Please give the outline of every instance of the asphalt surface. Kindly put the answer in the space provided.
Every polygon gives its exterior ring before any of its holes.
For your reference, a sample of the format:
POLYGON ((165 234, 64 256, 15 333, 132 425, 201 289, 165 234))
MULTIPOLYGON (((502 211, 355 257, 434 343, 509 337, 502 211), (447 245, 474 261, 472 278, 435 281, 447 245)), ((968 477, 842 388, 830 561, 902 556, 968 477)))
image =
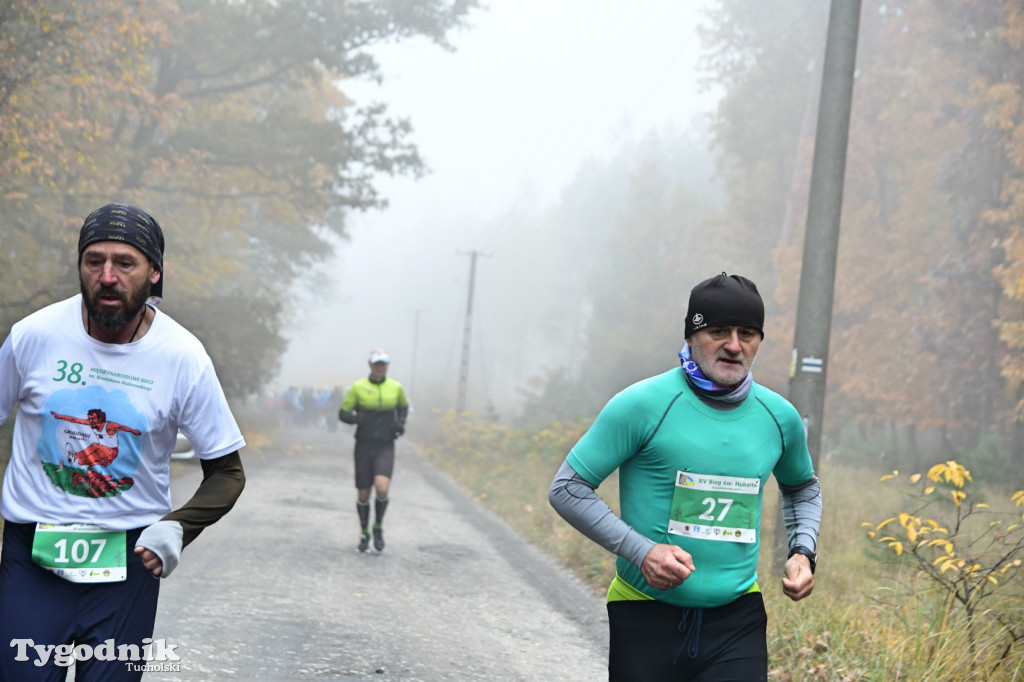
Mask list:
MULTIPOLYGON (((352 467, 352 439, 347 426, 334 431, 313 426, 281 430, 270 444, 243 450, 248 485, 234 510, 186 549, 174 574, 163 581, 154 638, 164 639, 181 659, 173 670, 148 672, 143 679, 179 682, 227 680, 469 680, 532 681, 607 679, 607 624, 603 601, 476 502, 446 476, 425 463, 411 442, 400 438, 385 528, 387 547, 383 553, 359 554, 352 467)), ((175 462, 172 489, 175 506, 186 501, 202 476, 198 462, 175 462)))

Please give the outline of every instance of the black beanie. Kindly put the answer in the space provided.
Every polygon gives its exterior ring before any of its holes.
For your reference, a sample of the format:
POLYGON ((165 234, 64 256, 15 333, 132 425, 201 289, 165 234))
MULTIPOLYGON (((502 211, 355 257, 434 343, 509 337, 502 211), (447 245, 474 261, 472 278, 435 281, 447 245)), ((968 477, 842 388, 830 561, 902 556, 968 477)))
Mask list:
POLYGON ((732 326, 742 326, 757 329, 763 339, 764 307, 763 302, 755 284, 747 278, 737 275, 729 276, 724 272, 698 284, 691 290, 685 323, 685 337, 689 338, 694 332, 707 327, 732 326))
POLYGON ((79 247, 79 266, 85 248, 92 243, 103 241, 119 241, 133 246, 141 251, 161 273, 160 279, 150 287, 150 295, 158 298, 162 298, 163 270, 162 260, 165 243, 161 227, 154 218, 139 208, 125 204, 108 204, 96 210, 86 218, 80 232, 79 247))

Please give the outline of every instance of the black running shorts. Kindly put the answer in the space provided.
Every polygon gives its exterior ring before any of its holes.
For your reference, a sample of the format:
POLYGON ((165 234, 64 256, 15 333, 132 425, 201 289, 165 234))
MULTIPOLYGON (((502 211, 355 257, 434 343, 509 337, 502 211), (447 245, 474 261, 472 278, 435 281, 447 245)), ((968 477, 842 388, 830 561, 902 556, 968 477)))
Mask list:
POLYGON ((751 592, 722 607, 699 609, 685 609, 655 600, 613 601, 607 603, 610 632, 609 680, 613 682, 648 682, 652 680, 688 682, 756 682, 767 680, 767 617, 761 592, 751 592))
POLYGON ((379 475, 391 478, 393 473, 395 454, 394 440, 379 440, 357 439, 355 443, 355 484, 357 489, 367 489, 373 487, 374 478, 379 475))

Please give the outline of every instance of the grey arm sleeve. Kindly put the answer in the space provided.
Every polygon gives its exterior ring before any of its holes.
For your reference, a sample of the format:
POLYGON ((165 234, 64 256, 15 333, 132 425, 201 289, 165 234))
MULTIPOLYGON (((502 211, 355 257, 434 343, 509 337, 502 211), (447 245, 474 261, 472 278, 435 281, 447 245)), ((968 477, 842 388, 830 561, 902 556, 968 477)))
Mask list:
POLYGON ((183 544, 183 528, 180 522, 174 521, 158 521, 142 531, 136 543, 136 547, 143 547, 155 553, 160 559, 162 566, 160 578, 168 578, 179 563, 183 544))
POLYGON ((585 536, 609 551, 639 567, 655 543, 636 531, 617 516, 597 494, 595 488, 583 479, 567 462, 563 462, 549 489, 549 503, 568 523, 585 536))
POLYGON ((779 485, 782 496, 782 510, 788 537, 789 548, 800 545, 816 551, 816 547, 822 515, 822 500, 820 484, 815 475, 809 481, 799 486, 779 485))

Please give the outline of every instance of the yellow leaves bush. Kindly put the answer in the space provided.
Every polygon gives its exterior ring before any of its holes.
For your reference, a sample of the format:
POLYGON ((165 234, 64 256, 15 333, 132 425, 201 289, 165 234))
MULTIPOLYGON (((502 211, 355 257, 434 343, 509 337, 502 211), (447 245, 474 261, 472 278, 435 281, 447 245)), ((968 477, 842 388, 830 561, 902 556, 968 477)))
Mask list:
MULTIPOLYGON (((1011 579, 1020 577, 1024 547, 1024 525, 1017 523, 1005 524, 1005 518, 1014 515, 1013 508, 1024 506, 1024 490, 1018 490, 1010 497, 1011 509, 1002 511, 993 510, 990 504, 973 500, 965 488, 972 480, 969 470, 956 461, 946 461, 929 468, 924 482, 917 474, 909 478, 906 495, 912 511, 900 511, 877 523, 865 522, 861 524, 869 538, 900 558, 900 566, 917 569, 909 574, 902 571, 897 574, 912 585, 922 576, 949 596, 949 608, 960 607, 971 617, 982 614, 998 625, 1012 643, 1024 639, 1018 604, 1022 596, 1019 582, 1011 579), (949 491, 949 497, 931 494, 938 489, 949 491)), ((881 478, 882 482, 896 480, 900 474, 895 471, 881 478)))
POLYGON ((961 465, 954 461, 947 461, 947 462, 935 465, 929 470, 928 475, 929 480, 936 482, 942 481, 951 482, 959 489, 963 488, 966 481, 972 480, 969 471, 961 465))
MULTIPOLYGON (((912 553, 928 565, 936 567, 939 575, 951 570, 959 571, 965 574, 980 573, 984 563, 971 562, 972 569, 966 569, 967 562, 958 559, 957 545, 950 537, 949 527, 961 528, 968 517, 988 511, 991 505, 979 501, 966 509, 962 506, 969 496, 963 488, 972 480, 969 470, 961 464, 953 460, 933 465, 927 473, 927 480, 948 488, 955 508, 952 523, 940 521, 905 512, 887 518, 876 525, 866 522, 860 525, 873 529, 867 532, 868 537, 886 545, 899 557, 905 550, 904 540, 891 534, 878 537, 880 531, 897 521, 908 547, 912 547, 912 553), (936 558, 933 552, 942 552, 936 558), (935 538, 936 533, 944 537, 935 538)), ((1021 529, 1017 524, 1004 529, 1000 521, 989 524, 992 539, 997 545, 1007 542, 1010 536, 1021 529)), ((926 508, 933 506, 942 507, 929 498, 936 486, 924 486, 914 498, 926 508)), ((1024 491, 1017 491, 1010 499, 1016 506, 1024 506, 1024 491)), ((881 477, 881 482, 897 479, 900 472, 894 471, 881 477)), ((914 474, 909 479, 911 486, 916 486, 921 480, 920 474, 914 474)))

